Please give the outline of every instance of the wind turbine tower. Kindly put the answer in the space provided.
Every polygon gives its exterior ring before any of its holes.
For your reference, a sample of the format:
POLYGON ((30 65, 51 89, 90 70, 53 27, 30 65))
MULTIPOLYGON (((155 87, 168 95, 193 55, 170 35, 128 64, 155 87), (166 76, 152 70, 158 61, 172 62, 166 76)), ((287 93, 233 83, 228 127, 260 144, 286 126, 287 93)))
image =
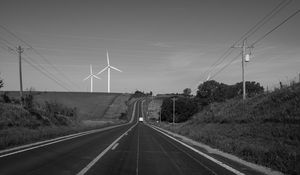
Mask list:
POLYGON ((90 92, 93 92, 93 78, 95 78, 100 79, 100 78, 93 74, 92 65, 90 65, 90 75, 84 79, 84 81, 90 78, 91 78, 91 84, 90 89, 91 87, 90 92))
POLYGON ((111 69, 118 70, 116 71, 122 72, 122 71, 115 67, 111 66, 109 60, 109 55, 107 50, 107 66, 99 72, 96 74, 98 75, 105 71, 106 69, 108 72, 108 93, 110 93, 110 73, 111 69))

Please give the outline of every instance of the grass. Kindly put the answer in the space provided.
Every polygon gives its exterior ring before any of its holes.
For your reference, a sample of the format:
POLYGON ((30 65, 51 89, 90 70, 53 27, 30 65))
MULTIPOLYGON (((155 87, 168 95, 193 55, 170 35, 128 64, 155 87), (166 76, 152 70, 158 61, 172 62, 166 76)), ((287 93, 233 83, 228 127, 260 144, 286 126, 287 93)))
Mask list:
MULTIPOLYGON (((99 93, 77 92, 42 92, 34 91, 30 93, 32 93, 34 97, 34 102, 37 104, 42 104, 46 101, 59 103, 71 108, 77 108, 78 115, 80 119, 88 119, 86 120, 95 119, 101 119, 105 113, 108 107, 114 100, 117 96, 122 95, 118 93, 99 93)), ((10 91, 6 94, 11 98, 19 98, 19 92, 15 91, 10 91)), ((28 93, 30 92, 26 92, 24 93, 28 93)))
MULTIPOLYGON (((122 94, 90 93, 77 93, 55 92, 33 92, 34 109, 30 111, 25 109, 18 104, 0 102, 0 149, 4 149, 19 145, 30 143, 37 141, 49 139, 65 135, 79 132, 114 125, 126 122, 118 119, 104 118, 104 113, 111 111, 111 113, 115 110, 115 115, 122 113, 127 110, 127 105, 124 103, 128 100, 129 95, 122 94)), ((8 96, 11 98, 18 98, 18 92, 7 92, 8 96)), ((126 113, 122 117, 128 118, 126 113)))
POLYGON ((162 103, 163 100, 160 98, 161 99, 157 98, 155 98, 151 101, 150 102, 148 106, 148 112, 149 118, 159 120, 160 114, 159 115, 160 111, 160 110, 162 103))
POLYGON ((239 99, 234 99, 221 103, 215 103, 193 116, 188 122, 176 124, 173 128, 169 123, 164 123, 159 126, 198 141, 232 154, 236 155, 248 161, 269 167, 287 174, 300 174, 300 105, 300 83, 281 89, 268 94, 262 94, 246 100, 244 103, 239 99))
POLYGON ((112 104, 108 107, 103 118, 106 119, 119 119, 123 117, 121 116, 127 113, 127 104, 126 104, 130 97, 130 95, 128 94, 123 94, 118 96, 114 99, 114 100, 112 104))

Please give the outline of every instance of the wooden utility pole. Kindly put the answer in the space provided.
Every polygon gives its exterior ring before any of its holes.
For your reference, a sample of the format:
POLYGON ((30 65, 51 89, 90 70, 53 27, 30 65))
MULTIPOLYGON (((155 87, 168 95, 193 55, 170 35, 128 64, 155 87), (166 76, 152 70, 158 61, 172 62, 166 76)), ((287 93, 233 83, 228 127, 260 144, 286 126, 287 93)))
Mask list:
POLYGON ((160 118, 159 116, 160 120, 160 124, 161 122, 161 118, 162 114, 161 113, 162 111, 160 106, 160 118))
POLYGON ((175 104, 176 98, 174 97, 172 98, 173 102, 173 126, 175 123, 175 104))
POLYGON ((242 73, 243 89, 243 100, 247 99, 246 98, 246 89, 245 74, 245 61, 246 53, 246 49, 251 48, 253 48, 253 46, 247 47, 246 44, 246 39, 247 41, 246 37, 243 41, 243 42, 242 46, 233 46, 233 48, 241 48, 242 50, 242 73))
POLYGON ((20 46, 18 46, 17 49, 17 51, 19 55, 19 70, 20 86, 20 93, 21 105, 23 105, 23 92, 22 77, 22 62, 21 57, 22 59, 21 54, 23 53, 24 49, 20 46))
POLYGON ((245 77, 245 73, 244 69, 245 65, 245 59, 246 45, 245 47, 246 43, 246 39, 243 40, 242 51, 242 73, 243 89, 243 100, 247 99, 246 98, 246 90, 245 77))

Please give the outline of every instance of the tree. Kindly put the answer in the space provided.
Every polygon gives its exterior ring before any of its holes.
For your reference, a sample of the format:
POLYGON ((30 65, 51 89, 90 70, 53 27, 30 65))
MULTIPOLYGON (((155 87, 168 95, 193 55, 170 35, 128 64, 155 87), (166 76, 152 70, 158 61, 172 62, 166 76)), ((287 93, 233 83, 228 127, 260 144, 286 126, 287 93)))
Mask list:
MULTIPOLYGON (((260 85, 260 83, 253 81, 249 82, 251 81, 246 81, 246 93, 248 97, 252 97, 253 96, 264 92, 264 88, 260 85)), ((242 93, 242 89, 243 85, 242 82, 241 82, 234 84, 235 88, 235 91, 238 93, 242 93)))
POLYGON ((185 88, 183 91, 183 95, 188 96, 190 96, 191 92, 192 92, 190 88, 185 88))
MULTIPOLYGON (((242 82, 237 83, 233 85, 228 85, 221 83, 214 81, 216 80, 211 80, 203 83, 199 85, 196 98, 197 97, 200 103, 204 106, 209 104, 213 102, 221 102, 227 100, 225 99, 230 99, 241 95, 242 93, 242 82)), ((260 93, 264 92, 264 88, 258 83, 254 81, 247 81, 246 84, 246 88, 247 96, 250 97, 260 93)))
MULTIPOLYGON (((187 120, 198 111, 198 107, 197 102, 193 99, 185 97, 178 97, 175 103, 175 122, 177 123, 179 122, 183 122, 187 120)), ((164 98, 161 108, 162 108, 161 112, 162 112, 161 116, 161 120, 164 121, 173 122, 173 100, 170 98, 166 98, 165 100, 164 98)))
POLYGON ((202 105, 207 105, 213 102, 218 101, 223 101, 225 98, 226 93, 225 92, 226 86, 225 84, 221 84, 214 80, 210 80, 203 83, 198 86, 197 96, 195 97, 199 98, 202 103, 202 105))
POLYGON ((3 80, 0 78, 0 90, 4 85, 3 80))

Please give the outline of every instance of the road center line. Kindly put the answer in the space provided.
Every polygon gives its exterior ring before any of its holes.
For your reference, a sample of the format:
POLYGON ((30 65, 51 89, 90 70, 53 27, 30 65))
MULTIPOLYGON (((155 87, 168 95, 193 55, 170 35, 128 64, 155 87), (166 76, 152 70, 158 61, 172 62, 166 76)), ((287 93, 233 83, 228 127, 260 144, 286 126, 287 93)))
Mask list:
MULTIPOLYGON (((120 136, 111 144, 104 150, 95 158, 85 167, 78 173, 76 174, 79 175, 84 175, 93 165, 107 153, 120 139, 124 136, 127 131, 120 136)), ((137 124, 138 123, 134 124, 131 128, 131 129, 137 125, 137 124)))
MULTIPOLYGON (((136 126, 137 126, 138 122, 138 119, 137 122, 127 130, 113 142, 104 150, 95 158, 86 166, 78 173, 76 174, 79 175, 83 175, 87 173, 90 168, 108 152, 121 138, 136 126)), ((135 113, 136 105, 137 101, 134 106, 133 112, 132 115, 132 121, 133 119, 135 115, 135 113)))
POLYGON ((0 155, 0 158, 5 157, 23 152, 24 152, 42 147, 57 143, 75 138, 90 134, 100 132, 111 129, 126 125, 132 123, 134 118, 136 106, 137 100, 134 104, 133 111, 131 119, 128 123, 112 126, 107 127, 93 130, 81 132, 82 133, 77 133, 69 135, 56 138, 39 142, 29 144, 21 146, 8 149, 0 151, 0 154, 4 154, 2 155, 0 155))
POLYGON ((139 173, 139 147, 140 143, 139 138, 139 127, 136 129, 138 129, 138 133, 137 136, 138 134, 137 138, 138 136, 137 141, 137 151, 136 166, 136 175, 140 174, 139 173))

